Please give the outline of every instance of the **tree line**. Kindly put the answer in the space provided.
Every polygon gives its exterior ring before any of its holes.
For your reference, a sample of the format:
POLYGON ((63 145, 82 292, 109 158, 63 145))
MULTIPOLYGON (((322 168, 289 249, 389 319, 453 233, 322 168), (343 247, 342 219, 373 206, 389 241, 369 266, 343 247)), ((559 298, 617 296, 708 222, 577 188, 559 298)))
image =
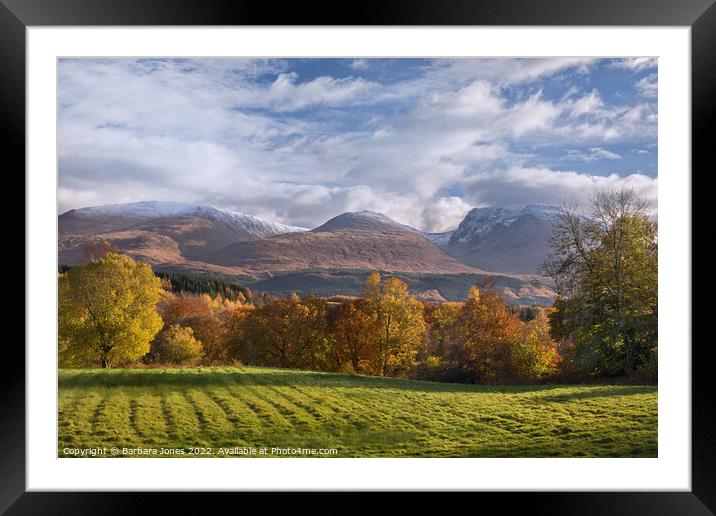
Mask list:
POLYGON ((60 277, 60 365, 67 367, 117 367, 135 364, 184 365, 209 365, 242 364, 387 376, 484 383, 503 381, 531 381, 553 372, 559 361, 556 343, 548 336, 546 308, 528 323, 512 312, 496 292, 472 289, 465 303, 424 303, 410 295, 406 284, 397 278, 382 279, 377 272, 369 274, 360 297, 338 303, 312 296, 271 299, 257 307, 245 301, 185 293, 176 293, 163 289, 161 280, 152 274, 148 265, 137 263, 127 256, 109 253, 86 266, 74 268, 60 277))
POLYGON ((656 227, 646 214, 646 206, 631 190, 595 195, 590 216, 565 208, 552 239, 553 252, 544 269, 554 278, 558 294, 553 308, 509 306, 492 287, 473 287, 463 302, 430 303, 414 299, 403 281, 369 273, 360 296, 327 299, 293 294, 287 298, 227 294, 222 288, 198 294, 177 291, 170 277, 158 278, 148 266, 109 250, 83 267, 74 267, 59 274, 59 364, 64 367, 175 366, 241 364, 473 383, 525 383, 543 381, 576 381, 603 376, 634 376, 655 382, 657 345, 656 324, 656 227))
POLYGON ((213 276, 202 276, 179 273, 171 273, 158 271, 154 273, 165 282, 164 288, 176 292, 188 292, 198 294, 208 294, 213 298, 217 296, 234 301, 238 300, 244 302, 253 296, 252 291, 236 282, 213 276))

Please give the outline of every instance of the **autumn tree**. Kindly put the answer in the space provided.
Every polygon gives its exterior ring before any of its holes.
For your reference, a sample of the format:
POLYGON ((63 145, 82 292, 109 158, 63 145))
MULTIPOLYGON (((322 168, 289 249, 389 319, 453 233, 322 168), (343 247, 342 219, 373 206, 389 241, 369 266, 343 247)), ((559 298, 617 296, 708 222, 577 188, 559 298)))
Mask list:
POLYGON ((176 324, 192 329, 194 336, 202 343, 203 353, 203 363, 210 364, 220 364, 227 363, 230 358, 230 348, 228 330, 225 319, 222 315, 224 311, 233 309, 237 304, 218 295, 213 298, 207 294, 195 295, 183 293, 179 294, 165 293, 159 305, 159 310, 162 316, 166 328, 176 324))
POLYGON ((212 303, 210 297, 202 295, 196 295, 185 293, 176 294, 168 292, 163 294, 157 308, 167 326, 175 324, 179 324, 186 319, 193 317, 202 317, 212 312, 212 303))
POLYGON ((159 362, 164 363, 169 363, 177 365, 192 365, 198 363, 202 356, 202 344, 194 336, 193 329, 175 324, 161 331, 157 337, 153 349, 154 359, 159 362))
POLYGON ((127 256, 109 253, 85 266, 73 268, 59 278, 59 322, 60 362, 78 365, 98 365, 105 368, 118 366, 137 360, 149 351, 151 341, 162 326, 162 320, 156 309, 162 291, 160 281, 154 274, 149 265, 138 263, 127 256))
POLYGON ((552 252, 543 269, 554 279, 559 297, 555 313, 551 318, 554 323, 553 333, 572 340, 581 362, 590 373, 597 375, 632 374, 645 365, 655 361, 657 352, 658 271, 657 260, 658 255, 657 226, 649 217, 647 201, 628 188, 619 191, 599 192, 592 196, 590 212, 581 215, 575 208, 564 208, 551 240, 552 252))
POLYGON ((513 353, 515 344, 520 340, 523 328, 523 324, 518 317, 511 313, 506 304, 495 290, 485 292, 473 287, 464 303, 455 322, 455 340, 446 356, 457 368, 464 379, 476 383, 492 383, 510 378, 513 374, 513 353))
POLYGON ((248 317, 255 308, 244 301, 238 300, 230 306, 225 306, 219 316, 225 328, 225 340, 226 348, 229 358, 233 360, 237 359, 243 362, 250 362, 250 352, 247 348, 245 336, 244 326, 248 317))
POLYGON ((310 296, 302 300, 296 295, 289 299, 273 300, 252 311, 243 323, 243 336, 247 350, 251 353, 251 361, 257 364, 291 368, 301 368, 315 370, 331 370, 331 342, 328 330, 328 304, 323 300, 310 296))
POLYGON ((396 278, 389 278, 382 282, 379 273, 373 272, 367 277, 362 295, 368 315, 373 319, 378 331, 374 367, 381 376, 400 374, 410 369, 423 342, 425 327, 422 304, 409 295, 406 283, 396 278))
POLYGON ((375 343, 379 340, 379 328, 366 309, 365 300, 354 300, 341 303, 334 311, 330 320, 333 337, 333 356, 339 370, 349 370, 358 374, 377 374, 376 365, 381 362, 376 353, 378 348, 375 343))
POLYGON ((425 310, 425 317, 427 328, 427 354, 431 356, 441 357, 445 354, 449 346, 456 338, 456 323, 461 311, 462 303, 452 302, 447 302, 427 306, 425 310))
POLYGON ((535 380, 555 373, 562 359, 558 351, 557 342, 551 337, 548 314, 549 309, 539 309, 531 320, 524 324, 523 337, 513 344, 510 369, 514 379, 535 380))

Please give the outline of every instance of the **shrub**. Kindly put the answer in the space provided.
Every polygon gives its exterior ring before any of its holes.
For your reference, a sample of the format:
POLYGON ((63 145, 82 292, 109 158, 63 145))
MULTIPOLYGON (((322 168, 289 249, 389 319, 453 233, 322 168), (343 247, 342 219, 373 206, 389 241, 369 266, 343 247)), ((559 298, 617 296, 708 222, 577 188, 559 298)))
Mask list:
POLYGON ((155 360, 162 363, 169 363, 179 365, 193 365, 199 362, 202 357, 202 345, 200 341, 195 338, 192 328, 182 326, 175 324, 164 330, 160 333, 155 343, 155 360))

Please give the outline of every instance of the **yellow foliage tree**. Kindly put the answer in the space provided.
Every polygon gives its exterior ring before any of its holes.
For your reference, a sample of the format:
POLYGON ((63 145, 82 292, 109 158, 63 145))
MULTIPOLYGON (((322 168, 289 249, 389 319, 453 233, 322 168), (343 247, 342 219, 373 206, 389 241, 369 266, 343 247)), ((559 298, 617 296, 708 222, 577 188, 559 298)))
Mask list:
POLYGON ((551 337, 547 309, 540 309, 536 317, 524 325, 524 337, 516 343, 513 349, 513 372, 516 377, 532 381, 555 372, 560 359, 557 349, 557 344, 551 337))
POLYGON ((156 349, 158 361, 163 363, 182 364, 192 365, 197 363, 202 357, 202 343, 195 338, 192 328, 187 327, 183 327, 177 324, 171 326, 160 333, 157 339, 157 344, 156 349))
POLYGON ((378 273, 373 272, 368 276, 362 296, 368 311, 378 328, 378 336, 375 356, 377 373, 382 376, 400 374, 410 369, 422 344, 425 333, 425 324, 422 304, 409 295, 407 285, 397 278, 390 278, 382 282, 378 273))
POLYGON ((138 263, 127 256, 110 253, 82 267, 73 268, 59 279, 59 333, 61 365, 98 365, 103 368, 114 367, 134 361, 149 352, 151 341, 162 327, 162 320, 156 309, 162 291, 160 279, 154 275, 149 265, 138 263))

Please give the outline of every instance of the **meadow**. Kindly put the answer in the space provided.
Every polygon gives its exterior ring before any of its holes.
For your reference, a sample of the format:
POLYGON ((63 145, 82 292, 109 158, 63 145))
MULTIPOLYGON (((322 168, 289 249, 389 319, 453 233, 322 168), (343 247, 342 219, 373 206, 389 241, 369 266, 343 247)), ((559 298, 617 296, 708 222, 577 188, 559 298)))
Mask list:
POLYGON ((58 457, 72 456, 82 449, 119 448, 118 456, 153 456, 131 451, 138 449, 164 449, 177 456, 245 457, 251 448, 336 449, 337 453, 320 456, 355 457, 657 457, 657 388, 641 386, 578 385, 487 386, 443 383, 329 373, 250 367, 203 367, 178 369, 60 369, 59 374, 58 457))

